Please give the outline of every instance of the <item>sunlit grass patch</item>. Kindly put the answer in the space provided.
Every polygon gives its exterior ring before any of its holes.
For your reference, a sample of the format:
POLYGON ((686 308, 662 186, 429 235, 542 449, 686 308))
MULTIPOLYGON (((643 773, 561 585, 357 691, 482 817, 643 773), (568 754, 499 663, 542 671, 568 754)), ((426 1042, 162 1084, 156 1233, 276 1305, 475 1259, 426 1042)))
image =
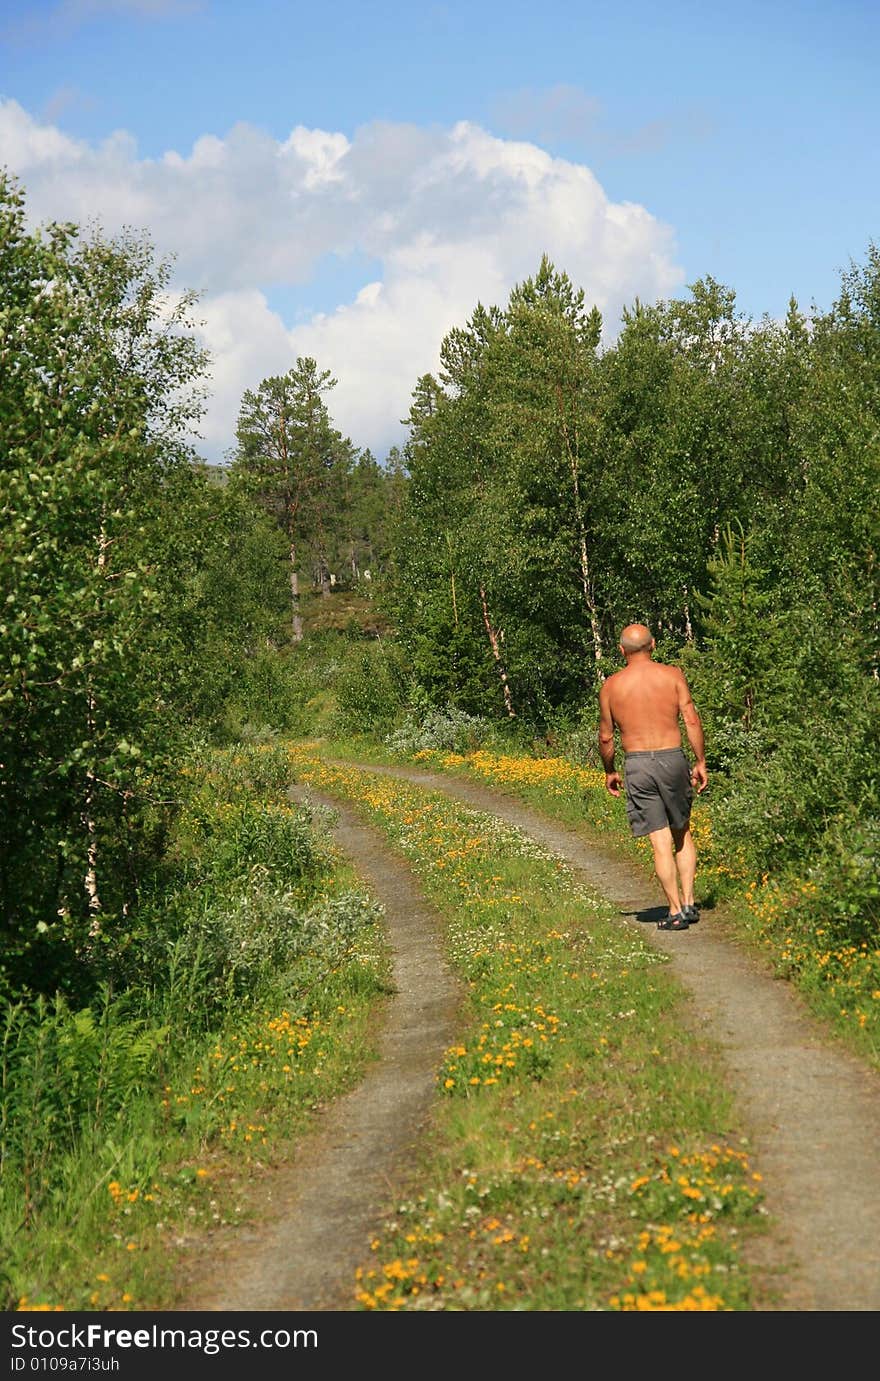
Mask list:
POLYGON ((880 1066, 880 944, 866 940, 855 942, 843 938, 823 905, 822 894, 811 880, 763 878, 746 889, 738 912, 756 944, 764 949, 777 974, 794 982, 808 996, 815 1011, 827 1019, 863 1055, 880 1066))

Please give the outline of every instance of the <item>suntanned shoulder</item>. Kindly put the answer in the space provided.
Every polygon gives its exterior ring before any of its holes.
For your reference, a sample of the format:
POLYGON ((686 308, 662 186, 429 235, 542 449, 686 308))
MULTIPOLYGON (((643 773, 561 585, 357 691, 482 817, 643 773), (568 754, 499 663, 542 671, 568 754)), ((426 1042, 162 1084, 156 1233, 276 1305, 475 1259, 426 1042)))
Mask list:
POLYGON ((678 666, 670 666, 666 668, 671 674, 680 691, 690 698, 690 688, 686 677, 683 671, 678 666))
POLYGON ((621 683, 621 678, 625 678, 626 668, 622 668, 607 677, 600 688, 599 697, 600 710, 610 713, 614 694, 621 683))
POLYGON ((649 674, 657 680, 663 680, 678 686, 686 685, 686 680, 680 668, 671 664, 654 661, 650 663, 649 674))

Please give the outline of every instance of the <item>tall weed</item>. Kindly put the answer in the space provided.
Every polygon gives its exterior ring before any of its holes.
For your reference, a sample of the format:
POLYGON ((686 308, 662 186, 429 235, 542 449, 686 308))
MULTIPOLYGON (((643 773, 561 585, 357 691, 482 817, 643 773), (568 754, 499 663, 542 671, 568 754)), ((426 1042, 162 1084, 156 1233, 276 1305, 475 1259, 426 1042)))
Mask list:
POLYGON ((21 1195, 22 1217, 26 1221, 42 1196, 52 1187, 59 1158, 97 1127, 108 1127, 135 1093, 155 1082, 155 1058, 170 1034, 167 1026, 150 1026, 142 1018, 131 1015, 129 998, 112 998, 106 989, 97 1005, 77 1011, 62 996, 21 1001, 7 1008, 3 1023, 0 1050, 0 1198, 11 1191, 21 1195))

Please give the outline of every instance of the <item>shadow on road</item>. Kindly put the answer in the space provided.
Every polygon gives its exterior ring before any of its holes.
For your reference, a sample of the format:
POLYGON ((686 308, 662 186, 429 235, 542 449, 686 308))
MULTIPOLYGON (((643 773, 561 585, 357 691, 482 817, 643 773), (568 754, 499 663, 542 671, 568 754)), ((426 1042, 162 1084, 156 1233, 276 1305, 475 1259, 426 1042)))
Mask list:
POLYGON ((665 905, 651 907, 643 908, 633 911, 621 911, 621 915, 635 920, 638 922, 648 924, 655 924, 666 916, 669 908, 665 905))

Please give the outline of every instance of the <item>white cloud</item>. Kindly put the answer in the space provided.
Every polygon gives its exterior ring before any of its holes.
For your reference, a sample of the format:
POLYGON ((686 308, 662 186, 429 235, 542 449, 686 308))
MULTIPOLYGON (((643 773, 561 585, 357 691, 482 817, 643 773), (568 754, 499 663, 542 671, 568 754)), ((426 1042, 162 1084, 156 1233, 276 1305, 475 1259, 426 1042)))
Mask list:
POLYGON ((504 305, 513 285, 535 272, 545 252, 601 310, 612 334, 623 305, 669 295, 683 285, 671 231, 636 203, 611 203, 588 167, 551 156, 534 144, 500 139, 467 122, 447 129, 375 122, 348 139, 341 133, 295 127, 284 142, 243 123, 221 137, 206 133, 187 154, 169 150, 161 159, 142 159, 131 137, 119 131, 98 146, 75 141, 8 101, 0 103, 0 161, 22 179, 32 220, 98 221, 109 234, 124 226, 148 230, 160 254, 173 254, 178 281, 201 292, 205 340, 213 355, 212 394, 202 449, 216 459, 231 445, 241 393, 267 375, 285 372, 299 355, 311 355, 340 381, 328 400, 336 426, 379 455, 404 435, 399 421, 408 413, 412 388, 420 374, 436 369, 441 339, 452 326, 464 324, 478 303, 504 305), (381 263, 381 277, 332 310, 290 327, 272 308, 272 289, 307 284, 323 257, 356 253, 381 263))

